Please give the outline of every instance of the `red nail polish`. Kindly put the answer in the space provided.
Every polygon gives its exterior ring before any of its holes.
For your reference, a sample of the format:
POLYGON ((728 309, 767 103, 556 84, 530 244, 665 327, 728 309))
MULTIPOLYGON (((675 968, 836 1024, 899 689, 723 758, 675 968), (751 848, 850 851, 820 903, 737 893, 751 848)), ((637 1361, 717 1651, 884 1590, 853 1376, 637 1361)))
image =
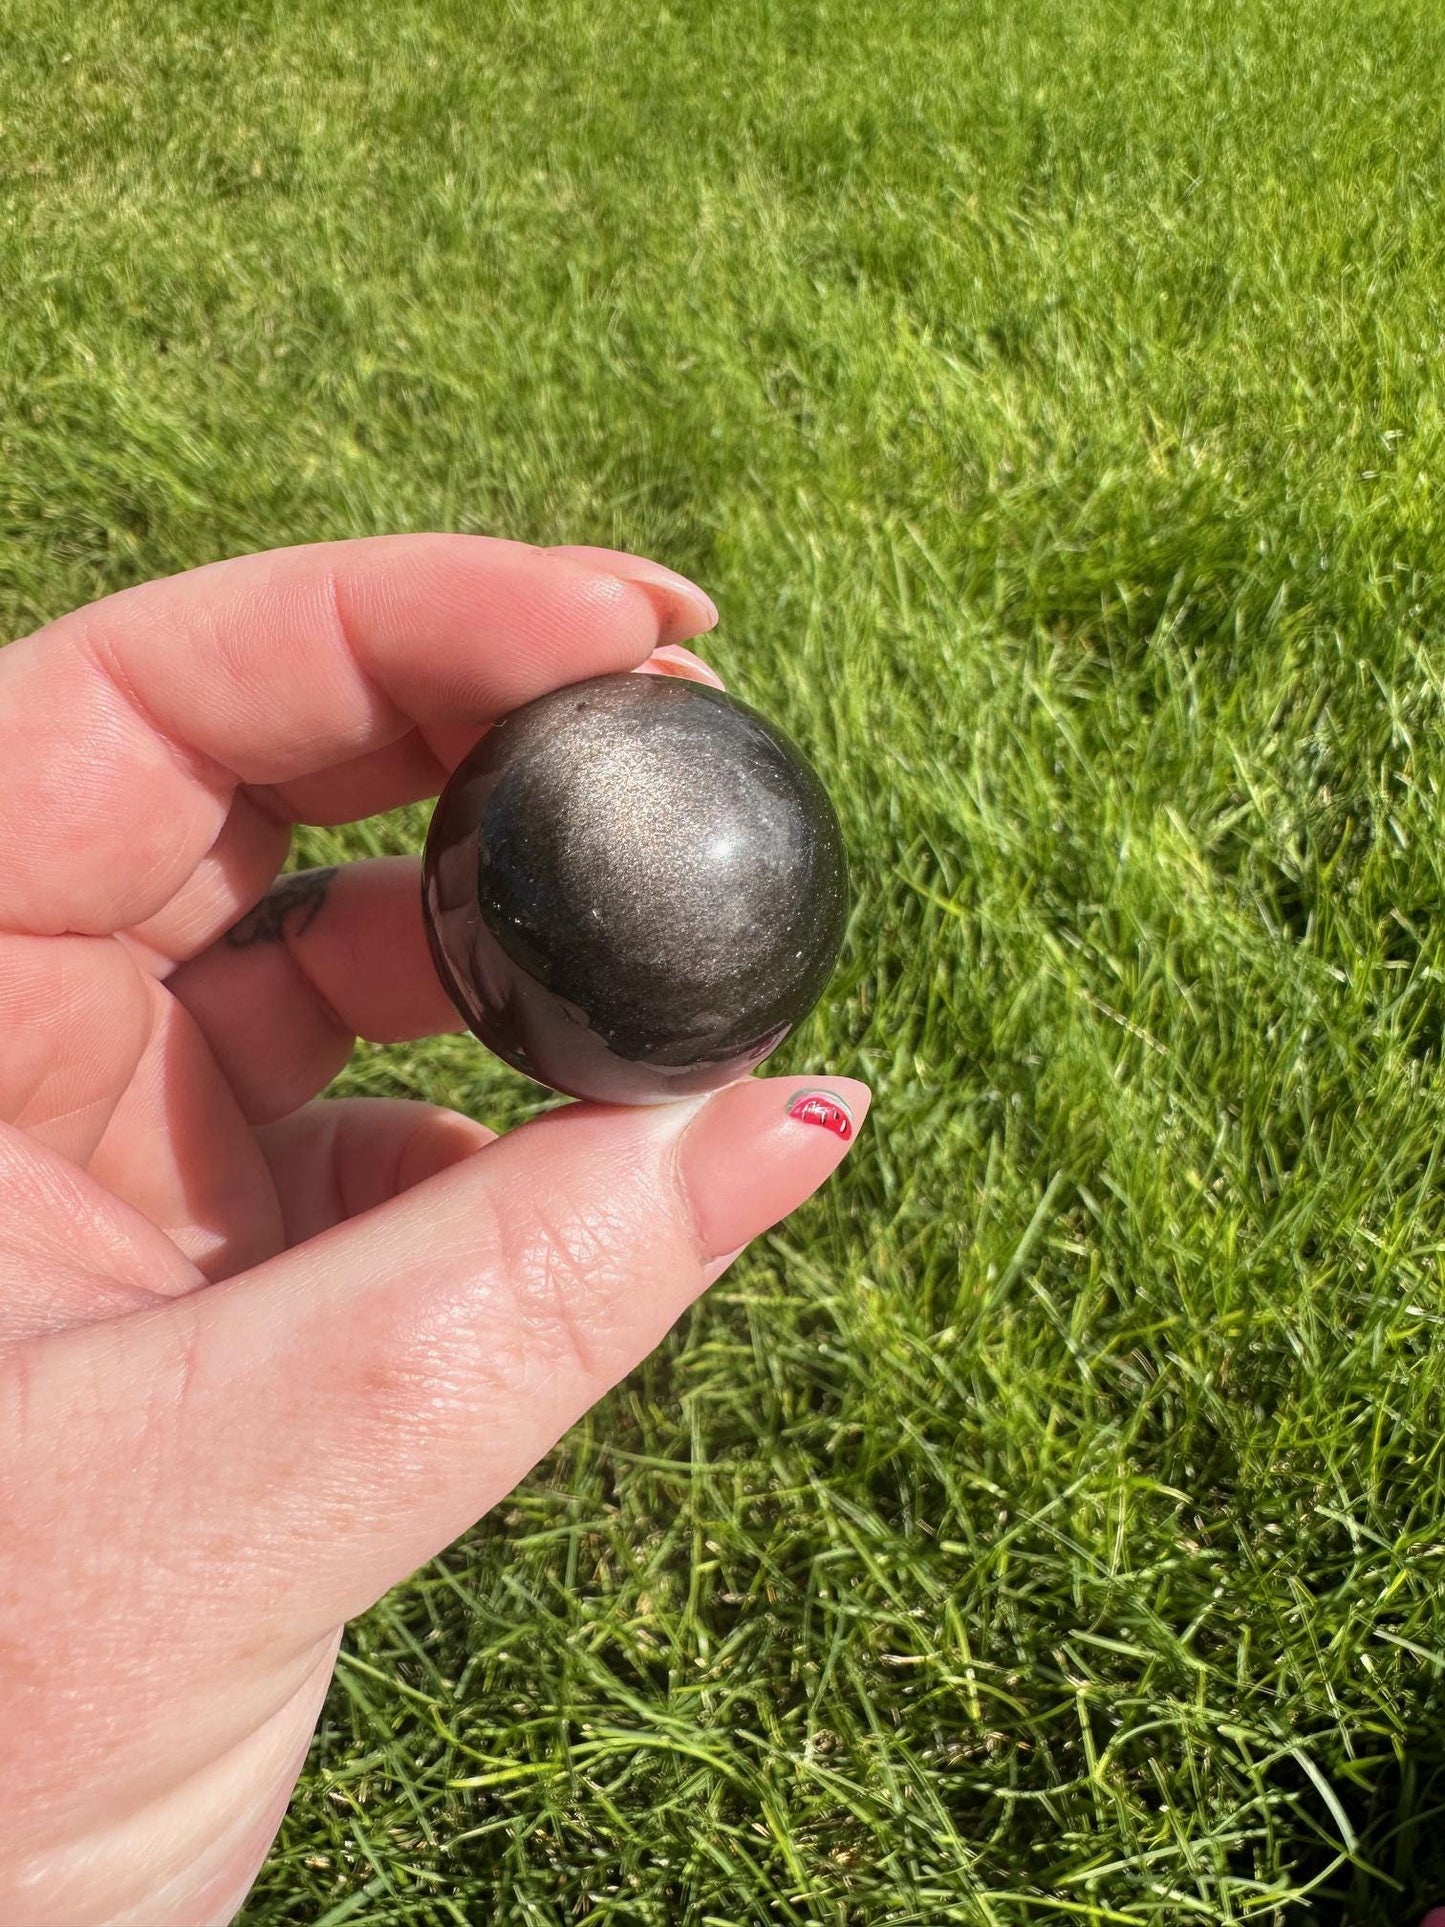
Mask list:
POLYGON ((846 1141, 853 1137, 853 1120, 848 1108, 833 1093, 821 1091, 809 1091, 798 1094, 788 1106, 788 1115, 799 1121, 824 1127, 846 1141))

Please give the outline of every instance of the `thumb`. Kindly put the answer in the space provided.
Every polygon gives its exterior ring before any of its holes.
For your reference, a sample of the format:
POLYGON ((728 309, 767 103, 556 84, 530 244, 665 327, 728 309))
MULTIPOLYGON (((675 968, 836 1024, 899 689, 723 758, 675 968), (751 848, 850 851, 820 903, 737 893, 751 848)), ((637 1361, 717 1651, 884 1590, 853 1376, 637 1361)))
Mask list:
POLYGON ((62 1415, 53 1451, 108 1470, 104 1485, 151 1495, 135 1514, 151 1548, 163 1537, 164 1561, 138 1542, 127 1559, 111 1492, 107 1558, 131 1585, 160 1574, 156 1608, 172 1616, 184 1594, 205 1599, 206 1640, 303 1644, 363 1609, 499 1501, 600 1395, 640 1361, 741 1247, 809 1196, 842 1158, 869 1104, 867 1087, 848 1079, 746 1079, 704 1099, 639 1110, 576 1104, 543 1116, 394 1199, 226 1282, 103 1328, 59 1335, 46 1371, 70 1374, 72 1397, 42 1402, 62 1415), (125 1345, 124 1395, 98 1410, 91 1389, 108 1366, 86 1354, 86 1345, 125 1345))

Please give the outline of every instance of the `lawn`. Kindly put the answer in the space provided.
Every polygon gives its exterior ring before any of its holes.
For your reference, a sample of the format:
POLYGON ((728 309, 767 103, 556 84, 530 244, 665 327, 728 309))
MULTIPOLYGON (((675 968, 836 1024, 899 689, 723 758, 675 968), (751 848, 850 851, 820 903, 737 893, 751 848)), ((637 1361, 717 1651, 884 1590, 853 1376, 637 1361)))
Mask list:
MULTIPOLYGON (((694 574, 722 609, 711 658, 825 766, 854 857, 857 909, 833 991, 777 1064, 861 1074, 878 1093, 864 1140, 834 1185, 756 1248, 505 1506, 351 1629, 309 1765, 244 1927, 553 1927, 1325 1924, 1399 1927, 1445 1891, 1445 873, 1438 834, 1445 769, 1445 14, 1429 0, 1159 0, 713 0, 392 0, 385 6, 8 1, 0 60, 0 632, 136 580, 251 548, 397 528, 451 528, 639 549, 694 574)), ((458 1038, 357 1056, 347 1088, 426 1095, 504 1125, 537 1108, 538 1092, 458 1038)), ((419 846, 425 811, 297 839, 298 862, 419 846)))

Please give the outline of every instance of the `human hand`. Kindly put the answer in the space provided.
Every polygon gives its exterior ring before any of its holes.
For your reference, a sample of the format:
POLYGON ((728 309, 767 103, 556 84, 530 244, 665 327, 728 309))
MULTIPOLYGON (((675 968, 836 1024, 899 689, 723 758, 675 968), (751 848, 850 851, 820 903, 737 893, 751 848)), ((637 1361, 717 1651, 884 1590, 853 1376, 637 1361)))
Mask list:
POLYGON ((417 1103, 317 1099, 360 1036, 388 1042, 461 1027, 433 972, 412 858, 359 863, 274 884, 295 824, 349 821, 433 794, 488 722, 554 685, 654 662, 654 651, 711 626, 711 604, 683 579, 633 556, 446 536, 401 536, 252 555, 112 596, 0 651, 0 1707, 0 1918, 11 1927, 219 1927, 239 1906, 283 1814, 326 1690, 343 1623, 463 1531, 512 1487, 589 1405, 639 1361, 744 1244, 807 1197, 840 1160, 869 1095, 850 1079, 751 1078, 709 1097, 640 1111, 568 1104, 499 1139, 466 1117, 417 1103), (795 1096, 820 1089, 842 1101, 831 1130, 788 1115, 795 1096))

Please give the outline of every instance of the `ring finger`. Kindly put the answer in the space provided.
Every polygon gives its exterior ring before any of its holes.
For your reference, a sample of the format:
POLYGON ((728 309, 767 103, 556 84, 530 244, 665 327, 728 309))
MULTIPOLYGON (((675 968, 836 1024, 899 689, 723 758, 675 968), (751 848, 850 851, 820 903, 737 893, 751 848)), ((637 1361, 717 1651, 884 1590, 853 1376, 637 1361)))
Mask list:
POLYGON ((319 1093, 345 1065, 357 1038, 387 1044, 464 1027, 441 986, 429 950, 422 918, 418 859, 389 857, 288 874, 217 942, 169 976, 166 987, 194 1018, 248 1121, 259 1125, 287 1115, 319 1093))

